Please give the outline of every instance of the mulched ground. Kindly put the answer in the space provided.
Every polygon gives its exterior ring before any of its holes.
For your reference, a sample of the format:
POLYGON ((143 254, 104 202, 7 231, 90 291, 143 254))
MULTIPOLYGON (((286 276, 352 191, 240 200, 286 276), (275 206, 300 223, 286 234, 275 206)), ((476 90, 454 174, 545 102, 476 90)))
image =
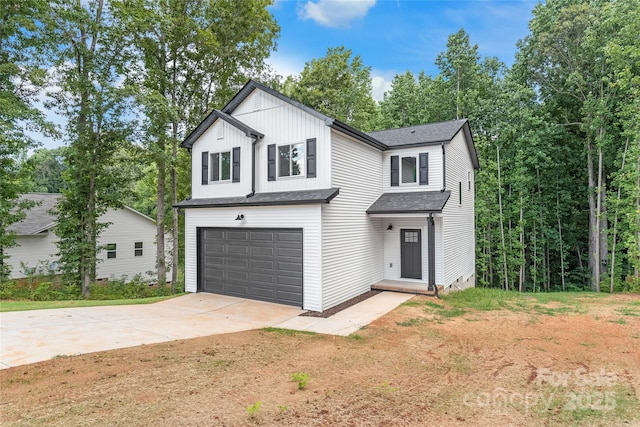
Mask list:
POLYGON ((313 311, 309 311, 302 314, 299 316, 312 317, 323 318, 327 318, 337 313, 358 303, 376 295, 383 291, 377 290, 372 290, 370 291, 355 297, 340 304, 330 309, 326 310, 322 312, 313 311))

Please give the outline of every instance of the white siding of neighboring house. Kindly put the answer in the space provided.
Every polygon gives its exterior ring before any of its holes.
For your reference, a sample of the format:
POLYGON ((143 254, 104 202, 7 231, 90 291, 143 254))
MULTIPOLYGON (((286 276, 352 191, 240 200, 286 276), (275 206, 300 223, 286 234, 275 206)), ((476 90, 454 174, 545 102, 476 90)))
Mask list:
MULTIPOLYGON (((376 218, 376 221, 381 221, 381 225, 384 241, 384 279, 389 280, 408 280, 414 282, 419 280, 413 279, 405 279, 401 278, 401 229, 421 229, 422 257, 422 278, 421 282, 428 283, 428 249, 427 216, 419 218, 417 217, 395 217, 376 218), (387 230, 388 225, 392 224, 392 230, 387 230)), ((436 285, 443 285, 443 271, 442 230, 442 218, 436 216, 435 221, 435 261, 436 285)))
MULTIPOLYGON (((106 249, 101 250, 98 254, 99 261, 97 265, 96 278, 114 278, 119 279, 125 276, 130 280, 137 274, 141 274, 146 278, 156 278, 156 224, 151 219, 129 209, 125 208, 116 210, 109 210, 100 218, 100 222, 111 223, 99 236, 98 243, 102 246, 112 243, 116 243, 116 258, 108 259, 106 249), (134 256, 135 242, 143 242, 143 256, 134 256)), ((165 236, 166 260, 168 267, 166 272, 170 280, 170 268, 169 264, 171 259, 170 252, 172 247, 169 235, 165 236)))
MULTIPOLYGON (((140 214, 125 208, 116 210, 108 210, 98 221, 110 224, 101 234, 98 240, 98 244, 116 243, 116 258, 107 259, 106 250, 99 251, 96 278, 114 278, 119 279, 125 276, 131 280, 137 273, 148 277, 146 273, 151 272, 155 275, 156 267, 155 255, 156 251, 155 237, 156 229, 154 221, 140 214), (135 242, 143 242, 143 256, 134 256, 135 242)), ((55 255, 58 251, 56 244, 58 238, 51 228, 48 232, 31 236, 17 236, 17 246, 8 250, 9 262, 12 267, 11 278, 21 278, 25 277, 20 268, 21 261, 32 267, 43 265, 45 261, 52 263, 58 262, 55 255)), ((167 235, 166 242, 167 254, 171 249, 171 243, 167 235)), ((170 268, 167 274, 170 276, 170 268)))
POLYGON ((454 285, 459 288, 473 286, 475 282, 475 230, 474 207, 474 170, 462 129, 445 147, 446 177, 446 188, 451 191, 451 196, 443 211, 443 222, 445 286, 454 285), (459 182, 462 182, 462 204, 459 203, 459 182), (469 171, 471 183, 469 190, 468 177, 469 171))
POLYGON ((252 146, 253 138, 248 137, 242 131, 219 118, 198 140, 192 147, 192 198, 210 198, 246 195, 251 192, 252 146), (232 151, 232 147, 240 147, 240 182, 236 183, 229 181, 219 182, 211 181, 211 174, 212 168, 210 155, 214 153, 232 151), (202 155, 205 151, 209 153, 209 181, 207 185, 202 185, 202 155))
POLYGON ((273 192, 331 188, 330 167, 330 142, 331 134, 330 129, 324 121, 269 94, 257 89, 236 108, 232 115, 242 122, 265 135, 263 139, 256 145, 256 192, 273 192), (277 177, 275 181, 268 181, 267 170, 267 146, 271 144, 282 145, 302 143, 311 138, 316 138, 316 166, 317 174, 316 178, 296 177, 277 177))
POLYGON ((58 258, 54 256, 58 251, 55 243, 58 239, 53 232, 50 230, 36 235, 16 236, 16 240, 17 246, 10 248, 4 250, 9 257, 6 261, 11 267, 11 272, 10 277, 15 279, 27 277, 24 272, 21 266, 21 261, 30 269, 35 268, 37 269, 42 268, 48 263, 54 263, 58 258))
POLYGON ((340 194, 327 205, 323 205, 322 212, 323 303, 322 310, 327 309, 371 289, 370 285, 381 280, 383 276, 382 233, 380 222, 372 220, 365 211, 379 197, 383 189, 380 181, 382 153, 360 142, 352 140, 334 131, 331 154, 332 168, 332 187, 340 187, 340 194))
POLYGON ((185 214, 185 288, 187 292, 197 292, 197 227, 264 228, 303 228, 303 309, 317 311, 322 311, 322 247, 321 210, 320 205, 299 205, 291 206, 224 208, 208 208, 186 209, 185 214), (240 211, 244 214, 244 221, 239 221, 234 220, 240 211))
POLYGON ((381 177, 382 177, 383 192, 403 192, 426 191, 439 191, 443 188, 442 181, 442 150, 441 145, 431 145, 427 146, 390 150, 383 153, 383 164, 381 177), (400 158, 406 156, 416 156, 419 163, 418 157, 419 153, 429 153, 429 176, 428 185, 410 184, 402 184, 401 181, 399 186, 391 186, 390 174, 391 156, 398 155, 400 158))

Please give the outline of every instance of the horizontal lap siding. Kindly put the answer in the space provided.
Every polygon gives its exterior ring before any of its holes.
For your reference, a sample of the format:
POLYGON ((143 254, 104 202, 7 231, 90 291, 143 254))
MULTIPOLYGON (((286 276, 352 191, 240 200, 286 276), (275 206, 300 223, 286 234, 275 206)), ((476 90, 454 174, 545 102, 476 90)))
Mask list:
MULTIPOLYGON (((427 283, 428 275, 428 243, 427 216, 423 218, 384 218, 376 219, 376 221, 381 221, 381 226, 384 243, 384 259, 383 263, 384 273, 384 279, 391 280, 397 280, 401 279, 401 258, 400 237, 401 229, 420 229, 422 242, 422 282, 427 283), (392 230, 387 230, 388 225, 392 225, 392 230)), ((442 241, 441 218, 435 218, 435 258, 436 284, 441 285, 443 282, 443 264, 442 241)), ((414 281, 417 279, 410 279, 414 281)))
POLYGON ((16 236, 16 246, 5 249, 5 254, 10 257, 4 261, 11 267, 10 278, 23 278, 26 276, 20 263, 24 263, 26 267, 30 269, 37 268, 42 268, 48 263, 50 264, 58 261, 58 257, 54 255, 59 251, 55 243, 58 239, 51 229, 46 234, 27 236, 16 236))
POLYGON ((384 152, 383 157, 382 180, 383 192, 404 192, 427 191, 439 191, 443 188, 442 181, 442 149, 440 145, 431 145, 428 146, 391 150, 384 152), (391 156, 397 156, 401 157, 410 156, 416 156, 417 160, 420 153, 428 153, 428 185, 410 184, 401 184, 398 186, 391 186, 390 173, 391 156))
POLYGON ((366 213, 367 208, 380 196, 382 189, 380 180, 381 170, 381 152, 361 143, 350 140, 334 132, 331 150, 332 170, 332 187, 340 187, 340 194, 322 209, 323 235, 322 249, 323 253, 323 309, 329 308, 369 290, 371 284, 381 280, 383 276, 382 261, 382 238, 380 222, 372 220, 366 213))
POLYGON ((449 144, 445 145, 445 152, 447 189, 451 191, 451 195, 443 211, 443 222, 445 286, 453 284, 461 277, 466 280, 475 273, 475 237, 474 202, 474 171, 468 151, 463 132, 460 131, 449 144), (459 204, 459 182, 462 182, 462 205, 459 204), (471 190, 468 191, 467 172, 471 172, 471 190))
POLYGON ((187 209, 185 213, 185 289, 189 292, 197 292, 197 235, 196 231, 197 227, 249 228, 253 229, 262 228, 272 228, 303 229, 303 308, 308 310, 321 311, 321 230, 320 209, 319 205, 308 206, 274 207, 213 208, 187 209), (244 214, 244 221, 239 221, 234 220, 240 211, 244 214))

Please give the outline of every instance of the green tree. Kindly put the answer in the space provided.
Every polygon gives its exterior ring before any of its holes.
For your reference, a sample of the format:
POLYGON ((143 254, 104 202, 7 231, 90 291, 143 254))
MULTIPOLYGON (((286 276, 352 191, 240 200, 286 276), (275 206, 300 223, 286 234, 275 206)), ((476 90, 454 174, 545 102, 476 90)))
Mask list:
POLYGON ((20 193, 26 192, 24 170, 21 166, 29 148, 35 147, 35 143, 25 132, 27 127, 52 134, 52 128, 45 122, 43 114, 33 106, 33 102, 44 82, 44 72, 34 59, 36 50, 39 46, 38 40, 33 36, 39 17, 46 6, 46 2, 39 0, 6 0, 0 3, 0 177, 0 254, 0 283, 5 280, 10 272, 4 261, 7 257, 5 249, 15 245, 15 235, 7 228, 13 223, 20 220, 29 206, 19 198, 20 193))
POLYGON ((158 284, 163 287, 166 282, 165 230, 171 230, 173 243, 172 262, 172 284, 177 282, 179 250, 179 218, 177 209, 170 209, 180 197, 188 196, 188 177, 180 185, 178 164, 186 165, 187 155, 178 153, 177 147, 186 130, 194 127, 214 106, 220 108, 249 77, 258 77, 265 67, 264 61, 274 47, 279 28, 267 8, 272 2, 268 0, 202 2, 198 0, 135 0, 131 1, 113 1, 119 20, 128 33, 129 41, 142 60, 128 71, 128 83, 134 90, 144 116, 142 143, 147 148, 148 158, 156 165, 155 180, 157 236, 157 270, 158 284), (171 225, 167 226, 165 216, 171 211, 171 225))
POLYGON ((377 120, 377 106, 372 96, 371 67, 365 67, 360 56, 352 57, 352 51, 341 46, 334 48, 329 48, 324 58, 314 59, 306 63, 299 79, 292 90, 291 95, 296 100, 329 116, 342 121, 360 130, 367 131, 373 129, 377 120))
POLYGON ((118 81, 127 62, 125 45, 120 28, 114 25, 110 9, 104 0, 84 1, 70 1, 51 1, 40 30, 41 37, 47 44, 48 59, 52 68, 52 78, 59 90, 51 94, 51 104, 68 119, 66 134, 69 142, 66 153, 64 178, 67 186, 57 207, 58 221, 55 231, 59 238, 58 243, 60 266, 66 281, 75 284, 81 283, 83 297, 89 297, 89 285, 95 280, 99 233, 109 224, 100 223, 99 218, 108 208, 121 206, 122 200, 120 190, 123 179, 118 168, 113 167, 114 155, 126 140, 130 130, 123 118, 127 111, 126 96, 118 81))
POLYGON ((25 170, 28 192, 60 193, 67 187, 63 179, 63 173, 66 168, 65 163, 65 146, 53 149, 38 149, 24 162, 23 167, 25 170))

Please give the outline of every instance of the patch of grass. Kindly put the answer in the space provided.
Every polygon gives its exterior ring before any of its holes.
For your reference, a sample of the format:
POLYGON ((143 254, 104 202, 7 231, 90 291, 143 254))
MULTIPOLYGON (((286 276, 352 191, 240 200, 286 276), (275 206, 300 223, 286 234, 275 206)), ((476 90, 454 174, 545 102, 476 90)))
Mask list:
POLYGON ((350 335, 349 334, 348 338, 357 341, 362 341, 364 338, 360 335, 356 333, 354 333, 350 335))
POLYGON ((443 309, 438 311, 438 315, 445 318, 451 318, 460 316, 465 315, 466 311, 460 308, 455 307, 448 310, 447 309, 443 309))
POLYGON ((256 401, 253 405, 249 405, 246 409, 247 412, 252 419, 256 417, 260 410, 262 403, 261 401, 256 401))
POLYGON ((620 318, 616 320, 610 320, 607 322, 614 323, 624 325, 628 324, 627 323, 626 319, 622 318, 620 318))
POLYGON ((418 306, 422 305, 421 302, 410 299, 412 300, 405 301, 405 302, 401 304, 401 306, 412 307, 418 306))
POLYGON ((287 336, 304 335, 313 336, 317 335, 316 332, 310 331, 302 331, 290 329, 273 327, 266 327, 262 329, 264 332, 268 332, 275 333, 281 335, 287 336))
POLYGON ((633 308, 625 307, 618 309, 615 310, 619 313, 626 316, 640 316, 640 312, 637 310, 633 308))
POLYGON ((425 301, 424 304, 425 306, 430 307, 436 309, 442 309, 444 308, 442 304, 440 304, 430 301, 425 301))
POLYGON ((291 377, 292 381, 297 382, 297 386, 299 390, 302 390, 306 388, 309 379, 309 375, 303 372, 299 373, 295 373, 291 375, 291 377))
POLYGON ((22 301, 0 300, 0 312, 24 311, 35 310, 63 308, 83 307, 104 306, 126 305, 149 304, 170 299, 185 294, 174 294, 176 295, 145 298, 133 299, 101 300, 74 300, 52 301, 22 301))
POLYGON ((594 343, 587 342, 583 342, 579 344, 581 345, 588 348, 592 348, 596 347, 596 344, 594 343))
POLYGON ((398 389, 395 387, 391 386, 389 380, 385 380, 382 385, 377 386, 376 389, 383 394, 388 394, 395 393, 398 389))
POLYGON ((401 322, 397 322, 395 323, 399 326, 407 327, 416 326, 422 323, 425 319, 423 318, 411 318, 407 320, 401 322))
POLYGON ((442 297, 443 300, 453 307, 462 308, 471 308, 483 311, 499 310, 511 306, 517 300, 523 298, 522 294, 510 291, 509 292, 496 289, 478 288, 469 288, 459 292, 453 292, 442 297))

